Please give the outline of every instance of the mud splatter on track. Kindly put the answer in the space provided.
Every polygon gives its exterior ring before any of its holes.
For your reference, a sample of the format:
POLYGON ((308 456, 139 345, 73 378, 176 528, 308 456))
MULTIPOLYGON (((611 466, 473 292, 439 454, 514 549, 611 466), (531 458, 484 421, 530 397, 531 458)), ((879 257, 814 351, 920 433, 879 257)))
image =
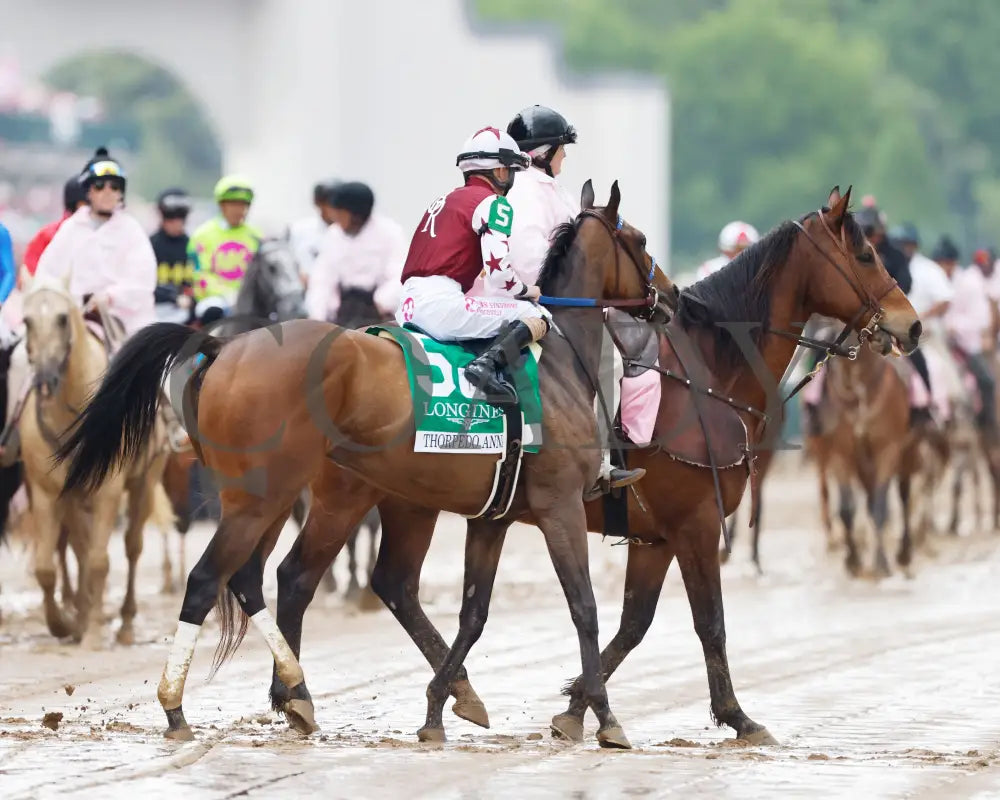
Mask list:
MULTIPOLYGON (((180 600, 155 594, 160 582, 158 537, 148 536, 137 645, 93 653, 51 640, 44 628, 28 557, 15 551, 0 551, 0 609, 0 793, 4 798, 164 796, 167 791, 192 798, 267 797, 315 793, 327 797, 394 796, 456 798, 541 795, 686 797, 990 797, 1000 792, 1000 537, 983 533, 954 540, 935 539, 936 559, 919 559, 913 579, 852 582, 843 576, 839 555, 828 556, 816 522, 812 477, 786 467, 767 485, 766 577, 757 579, 747 563, 745 533, 724 573, 729 652, 737 693, 746 712, 781 740, 780 747, 747 748, 710 722, 703 660, 676 569, 669 576, 656 620, 645 640, 608 685, 612 705, 636 750, 610 753, 598 750, 592 717, 582 746, 551 740, 547 721, 564 706, 558 688, 579 669, 576 638, 540 537, 532 528, 509 535, 490 623, 467 664, 473 684, 490 711, 493 729, 487 732, 447 715, 449 741, 443 746, 417 744, 414 733, 423 720, 427 666, 388 613, 361 614, 322 594, 306 618, 303 664, 323 731, 307 740, 293 733, 268 708, 269 656, 252 632, 234 661, 206 685, 216 629, 211 618, 198 648, 183 705, 198 739, 185 745, 166 741, 155 689, 180 600), (62 712, 58 731, 41 726, 44 714, 62 712)), ((444 519, 425 570, 427 607, 447 638, 454 634, 461 582, 462 523, 444 519)), ((602 642, 614 632, 619 614, 624 551, 594 538, 590 546, 601 611, 602 642)), ((109 615, 121 598, 122 552, 114 540, 109 615)), ((192 557, 211 531, 199 526, 188 536, 192 557)), ((266 578, 273 608, 275 557, 266 578)), ((295 535, 286 530, 279 557, 295 535)))

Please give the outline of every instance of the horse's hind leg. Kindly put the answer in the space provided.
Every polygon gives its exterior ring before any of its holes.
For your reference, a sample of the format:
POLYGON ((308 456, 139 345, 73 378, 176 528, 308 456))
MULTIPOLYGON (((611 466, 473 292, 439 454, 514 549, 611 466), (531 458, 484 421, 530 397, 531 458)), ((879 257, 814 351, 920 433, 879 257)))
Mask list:
POLYGON ((485 625, 498 564, 509 521, 477 520, 469 521, 466 540, 463 600, 460 613, 458 634, 444 661, 427 687, 428 706, 425 724, 418 732, 419 741, 444 741, 445 735, 442 717, 443 706, 450 692, 449 687, 458 674, 470 649, 479 638, 485 625))
POLYGON ((348 586, 345 595, 345 599, 356 602, 360 594, 361 587, 358 578, 357 543, 360 532, 360 525, 354 528, 347 540, 346 545, 348 556, 348 565, 349 577, 348 586))
MULTIPOLYGON (((69 571, 67 556, 67 550, 69 546, 69 531, 66 526, 62 526, 58 545, 58 552, 60 575, 60 590, 61 602, 66 609, 75 606, 76 596, 69 571)), ((82 564, 82 557, 78 556, 78 564, 82 564)))
POLYGON ((246 628, 235 634, 235 617, 230 606, 234 596, 244 613, 265 639, 274 659, 273 677, 287 689, 288 698, 280 708, 292 728, 307 736, 319 729, 314 718, 314 708, 298 658, 279 628, 265 603, 262 590, 264 561, 272 549, 289 515, 290 506, 273 522, 250 559, 234 573, 228 583, 232 595, 224 595, 223 618, 223 641, 216 659, 217 665, 235 651, 246 628))
POLYGON ((861 570, 861 561, 854 535, 854 524, 856 508, 853 492, 849 484, 843 483, 840 487, 840 502, 839 513, 844 529, 845 542, 847 553, 845 563, 847 570, 852 576, 857 577, 861 570))
POLYGON ((911 503, 911 491, 912 475, 904 470, 898 477, 898 489, 901 502, 901 508, 903 527, 903 532, 896 560, 898 565, 905 569, 912 563, 912 555, 913 545, 911 533, 911 518, 913 509, 911 503))
POLYGON ((223 490, 223 517, 213 537, 188 577, 178 625, 158 687, 157 695, 167 717, 168 725, 165 737, 189 741, 194 737, 182 711, 183 690, 199 633, 206 617, 215 605, 221 584, 246 564, 274 522, 273 515, 267 514, 265 500, 234 490, 223 490))
MULTIPOLYGON (((371 588, 389 609, 436 672, 444 662, 449 649, 442 636, 428 619, 419 602, 419 584, 422 566, 432 539, 439 512, 411 504, 399 498, 387 497, 378 506, 382 522, 382 537, 371 579, 371 588)), ((465 667, 461 666, 448 688, 455 701, 451 711, 457 716, 485 728, 490 728, 487 710, 470 683, 465 667)))
MULTIPOLYGON (((128 566, 126 592, 121 611, 122 624, 116 636, 118 644, 131 645, 135 641, 134 620, 137 610, 135 584, 138 561, 143 549, 143 534, 145 522, 150 516, 153 504, 155 487, 154 478, 158 479, 161 469, 151 469, 130 481, 128 488, 128 521, 124 536, 124 542, 128 566)), ((168 549, 165 542, 164 551, 168 549)), ((166 578, 168 587, 170 581, 166 578)))
MULTIPOLYGON (((623 607, 618 631, 601 654, 603 675, 606 682, 632 650, 639 645, 653 620, 659 596, 668 568, 674 557, 674 548, 665 540, 652 545, 629 544, 625 579, 623 607)), ((582 741, 584 717, 587 707, 582 688, 582 678, 578 676, 564 691, 570 698, 568 709, 552 719, 551 726, 554 735, 576 741, 582 741)))
POLYGON ((678 536, 677 557, 691 609, 695 630, 702 643, 709 683, 712 716, 720 724, 727 724, 735 730, 738 738, 754 745, 777 744, 765 727, 755 722, 744 713, 735 695, 726 654, 726 638, 720 569, 715 553, 716 530, 714 519, 706 517, 704 526, 697 530, 681 532, 678 536))
POLYGON ((876 543, 875 566, 875 573, 877 577, 888 577, 891 573, 885 549, 885 529, 888 518, 888 503, 889 483, 885 482, 869 490, 867 495, 869 512, 875 529, 876 543))
MULTIPOLYGON (((277 571, 278 585, 277 624, 280 632, 296 657, 300 652, 303 615, 314 596, 317 587, 351 532, 365 513, 381 497, 381 491, 367 485, 351 474, 330 463, 323 466, 322 485, 314 485, 314 498, 305 526, 277 571)), ((283 710, 295 698, 288 684, 279 674, 276 666, 272 676, 271 703, 276 710, 283 710)))

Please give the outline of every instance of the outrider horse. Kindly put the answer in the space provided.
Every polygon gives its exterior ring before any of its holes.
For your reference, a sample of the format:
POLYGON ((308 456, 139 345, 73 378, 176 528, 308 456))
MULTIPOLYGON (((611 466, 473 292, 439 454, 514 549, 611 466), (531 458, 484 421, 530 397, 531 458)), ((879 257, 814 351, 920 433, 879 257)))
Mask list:
MULTIPOLYGON (((186 420, 201 459, 221 481, 222 520, 210 544, 189 577, 178 628, 158 692, 173 737, 191 737, 181 706, 183 686, 199 628, 220 595, 223 631, 220 660, 231 652, 248 626, 245 618, 239 631, 227 586, 270 645, 280 679, 290 690, 284 709, 302 730, 315 730, 312 704, 300 665, 263 603, 262 566, 303 486, 316 483, 329 460, 354 472, 375 486, 409 500, 466 515, 478 514, 494 483, 494 456, 414 453, 414 417, 403 354, 395 343, 323 323, 302 320, 224 340, 199 338, 186 327, 162 323, 140 331, 123 349, 59 455, 72 458, 65 491, 96 487, 113 468, 130 460, 156 417, 158 388, 164 374, 177 359, 196 352, 204 357, 187 385, 186 420)), ((600 720, 599 739, 613 745, 626 739, 609 706, 601 670, 596 608, 588 568, 584 493, 596 480, 600 459, 594 411, 595 387, 589 379, 597 370, 603 332, 600 317, 590 309, 569 307, 553 311, 554 326, 539 366, 546 447, 525 459, 521 484, 513 500, 512 517, 530 514, 542 530, 580 640, 582 668, 581 694, 600 720)), ((645 236, 620 219, 617 183, 607 206, 596 210, 588 181, 572 243, 549 259, 541 287, 545 295, 591 298, 595 303, 650 310, 657 303, 657 290, 674 291, 645 250, 645 236)), ((490 542, 497 555, 508 522, 470 521, 470 542, 490 542)), ((365 502, 352 527, 374 503, 365 502)), ((335 503, 353 503, 355 498, 337 498, 335 503)))
MULTIPOLYGON (((630 537, 621 627, 602 655, 605 679, 641 641, 652 620, 666 571, 675 556, 680 564, 696 630, 704 648, 713 717, 752 743, 774 742, 767 730, 744 714, 735 696, 727 660, 718 552, 720 512, 715 475, 724 514, 732 513, 739 503, 756 460, 763 457, 781 413, 776 388, 798 343, 839 353, 835 343, 810 342, 795 334, 814 312, 839 319, 848 330, 878 331, 879 345, 892 337, 907 351, 915 348, 921 330, 918 318, 847 211, 850 195, 833 191, 826 208, 780 226, 720 272, 681 293, 679 313, 667 328, 661 345, 662 395, 654 446, 630 452, 630 466, 643 466, 648 472, 629 501, 630 537)), ((508 520, 493 523, 494 533, 470 524, 460 634, 451 653, 421 609, 417 597, 421 567, 433 534, 438 511, 406 501, 329 462, 313 489, 317 497, 325 497, 279 569, 278 622, 291 647, 298 653, 304 612, 326 567, 369 504, 378 504, 384 532, 371 584, 435 669, 445 666, 430 686, 428 721, 420 732, 425 739, 443 735, 440 713, 448 687, 458 698, 455 714, 488 727, 486 710, 469 690, 465 671, 456 668, 484 626, 493 575, 508 520)), ((579 680, 569 686, 570 708, 553 719, 553 729, 570 738, 582 739, 587 697, 579 680)), ((606 529, 602 501, 586 504, 587 529, 599 533, 606 529)), ((282 708, 290 696, 276 672, 271 691, 276 708, 282 708)))

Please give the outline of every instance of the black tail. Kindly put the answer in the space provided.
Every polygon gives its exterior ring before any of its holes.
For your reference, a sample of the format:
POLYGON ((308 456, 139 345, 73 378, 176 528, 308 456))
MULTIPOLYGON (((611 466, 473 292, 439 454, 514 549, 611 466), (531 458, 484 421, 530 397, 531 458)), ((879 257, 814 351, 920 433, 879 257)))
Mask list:
POLYGON ((163 378, 182 356, 187 358, 199 353, 214 361, 227 340, 215 338, 175 323, 156 323, 143 328, 129 339, 113 360, 98 390, 69 431, 67 439, 54 456, 57 462, 71 459, 63 494, 78 489, 92 491, 104 481, 110 471, 132 461, 147 442, 154 429, 163 378))

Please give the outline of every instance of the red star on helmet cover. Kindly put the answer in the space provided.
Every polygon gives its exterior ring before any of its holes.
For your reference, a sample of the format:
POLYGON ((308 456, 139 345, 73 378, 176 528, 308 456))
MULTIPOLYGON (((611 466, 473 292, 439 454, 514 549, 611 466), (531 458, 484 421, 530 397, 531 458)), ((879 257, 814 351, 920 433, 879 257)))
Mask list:
POLYGON ((501 270, 501 257, 494 255, 485 262, 490 268, 490 273, 492 273, 501 270))
POLYGON ((737 238, 737 244, 749 244, 749 238, 745 230, 741 230, 737 238))
POLYGON ((490 132, 494 134, 499 141, 500 137, 500 133, 498 129, 494 127, 488 126, 476 131, 474 137, 484 132, 490 132))
POLYGON ((505 289, 508 291, 512 290, 515 285, 516 285, 517 281, 512 279, 505 282, 505 289))

